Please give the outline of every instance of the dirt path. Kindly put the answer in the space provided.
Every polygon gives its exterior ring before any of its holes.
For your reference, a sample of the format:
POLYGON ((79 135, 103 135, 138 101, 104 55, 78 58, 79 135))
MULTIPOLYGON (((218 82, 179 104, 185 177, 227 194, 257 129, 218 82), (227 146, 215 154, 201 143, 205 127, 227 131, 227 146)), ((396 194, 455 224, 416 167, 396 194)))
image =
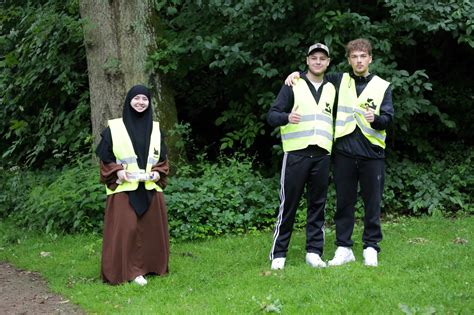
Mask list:
POLYGON ((46 282, 42 279, 40 275, 34 272, 19 270, 6 263, 0 262, 0 314, 86 314, 77 307, 61 297, 52 293, 48 290, 46 282))

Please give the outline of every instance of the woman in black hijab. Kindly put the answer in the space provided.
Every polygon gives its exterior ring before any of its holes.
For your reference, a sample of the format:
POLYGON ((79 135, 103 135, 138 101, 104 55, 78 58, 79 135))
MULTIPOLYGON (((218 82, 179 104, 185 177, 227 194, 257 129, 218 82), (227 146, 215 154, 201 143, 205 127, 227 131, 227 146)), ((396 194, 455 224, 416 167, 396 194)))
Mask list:
POLYGON ((95 152, 101 160, 100 167, 101 182, 106 185, 107 197, 105 213, 101 272, 103 281, 113 284, 117 284, 132 280, 141 286, 147 283, 144 276, 150 274, 162 275, 168 273, 169 238, 166 207, 162 190, 166 186, 169 169, 166 147, 162 138, 158 123, 153 121, 151 97, 149 89, 142 85, 135 85, 127 94, 124 105, 122 118, 109 121, 109 125, 101 134, 102 138, 95 152))

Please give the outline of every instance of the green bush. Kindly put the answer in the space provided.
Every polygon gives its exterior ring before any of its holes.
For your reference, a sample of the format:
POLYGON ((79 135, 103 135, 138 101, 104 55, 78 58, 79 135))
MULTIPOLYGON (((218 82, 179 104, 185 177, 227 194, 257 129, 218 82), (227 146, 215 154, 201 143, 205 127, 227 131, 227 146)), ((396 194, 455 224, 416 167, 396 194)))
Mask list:
MULTIPOLYGON (((178 240, 200 239, 225 234, 243 233, 254 230, 273 229, 279 204, 279 173, 269 178, 263 177, 250 158, 233 157, 219 159, 216 164, 201 159, 195 165, 185 164, 178 166, 176 175, 170 178, 165 194, 168 210, 170 233, 172 238, 178 240)), ((9 218, 22 227, 49 232, 77 233, 94 231, 101 233, 106 194, 103 187, 98 181, 98 167, 89 162, 76 164, 61 171, 43 172, 20 171, 19 167, 2 171, 0 179, 4 184, 0 192, 0 217, 9 218)), ((474 149, 465 149, 462 155, 459 150, 450 150, 443 158, 423 163, 415 163, 406 159, 391 159, 387 161, 385 190, 383 201, 383 213, 390 215, 404 215, 437 214, 450 215, 460 213, 473 214, 474 178, 474 149)), ((329 188, 326 210, 326 221, 332 223, 335 210, 335 191, 332 183, 329 188)), ((296 217, 295 228, 304 228, 306 221, 306 201, 303 197, 296 217)), ((356 218, 362 218, 364 211, 360 197, 356 206, 356 218)))
POLYGON ((52 177, 58 174, 49 174, 42 172, 32 172, 16 166, 5 169, 0 167, 0 181, 2 184, 0 191, 0 218, 5 218, 11 214, 22 211, 23 205, 33 187, 37 186, 41 183, 52 181, 52 177))
POLYGON ((21 208, 11 214, 14 221, 20 225, 35 230, 43 230, 47 232, 61 232, 70 233, 96 231, 102 230, 103 212, 105 201, 105 191, 103 186, 99 184, 97 168, 89 162, 87 163, 80 163, 73 167, 60 171, 59 174, 51 183, 37 181, 30 191, 21 208))
POLYGON ((274 178, 268 179, 263 177, 252 168, 252 163, 249 159, 223 158, 214 164, 200 161, 196 166, 185 165, 178 167, 176 176, 172 178, 165 192, 169 216, 170 233, 173 238, 182 239, 197 239, 217 235, 232 233, 241 233, 251 230, 268 228, 273 225, 278 203, 278 179, 274 178))
POLYGON ((474 213, 474 150, 468 147, 461 151, 448 149, 443 157, 423 164, 410 161, 406 159, 399 161, 394 160, 387 163, 387 177, 384 196, 384 211, 388 213, 407 214, 413 215, 426 214, 436 215, 442 213, 447 214, 459 212, 474 213))

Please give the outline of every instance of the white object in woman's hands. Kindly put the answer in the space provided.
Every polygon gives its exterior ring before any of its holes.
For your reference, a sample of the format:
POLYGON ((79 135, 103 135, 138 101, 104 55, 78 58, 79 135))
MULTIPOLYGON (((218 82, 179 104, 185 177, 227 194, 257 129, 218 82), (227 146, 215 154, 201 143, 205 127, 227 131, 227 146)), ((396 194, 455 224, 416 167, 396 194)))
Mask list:
POLYGON ((159 173, 155 171, 153 172, 148 173, 143 171, 133 172, 128 172, 124 170, 121 170, 117 172, 117 178, 118 176, 117 183, 121 185, 124 181, 131 182, 140 182, 153 181, 157 182, 160 178, 160 177, 159 173))
POLYGON ((137 172, 129 172, 127 173, 128 179, 128 181, 133 182, 139 181, 140 182, 153 181, 157 181, 160 177, 158 173, 159 172, 145 172, 141 170, 137 172))

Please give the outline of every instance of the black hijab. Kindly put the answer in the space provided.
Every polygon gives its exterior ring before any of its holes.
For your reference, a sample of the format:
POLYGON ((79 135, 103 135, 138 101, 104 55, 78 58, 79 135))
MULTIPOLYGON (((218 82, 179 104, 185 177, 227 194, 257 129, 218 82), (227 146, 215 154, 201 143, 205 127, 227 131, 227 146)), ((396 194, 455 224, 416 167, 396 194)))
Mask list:
POLYGON ((135 85, 128 91, 123 108, 123 115, 122 117, 126 128, 129 135, 135 151, 138 157, 138 165, 140 169, 145 169, 147 161, 149 146, 153 123, 152 106, 152 102, 149 89, 142 85, 135 85), (140 113, 134 110, 131 105, 131 101, 135 96, 140 94, 145 95, 149 101, 149 105, 147 109, 140 113))
MULTIPOLYGON (((135 85, 128 92, 125 100, 122 117, 133 146, 135 152, 137 156, 138 165, 140 169, 145 169, 146 167, 153 123, 152 106, 151 94, 149 89, 142 85, 135 85), (131 101, 135 96, 140 94, 146 95, 149 101, 149 105, 147 109, 140 113, 131 107, 131 101)), ((143 182, 139 182, 137 190, 128 192, 129 196, 129 203, 134 209, 137 215, 140 216, 146 212, 153 197, 153 191, 146 190, 143 182)))

